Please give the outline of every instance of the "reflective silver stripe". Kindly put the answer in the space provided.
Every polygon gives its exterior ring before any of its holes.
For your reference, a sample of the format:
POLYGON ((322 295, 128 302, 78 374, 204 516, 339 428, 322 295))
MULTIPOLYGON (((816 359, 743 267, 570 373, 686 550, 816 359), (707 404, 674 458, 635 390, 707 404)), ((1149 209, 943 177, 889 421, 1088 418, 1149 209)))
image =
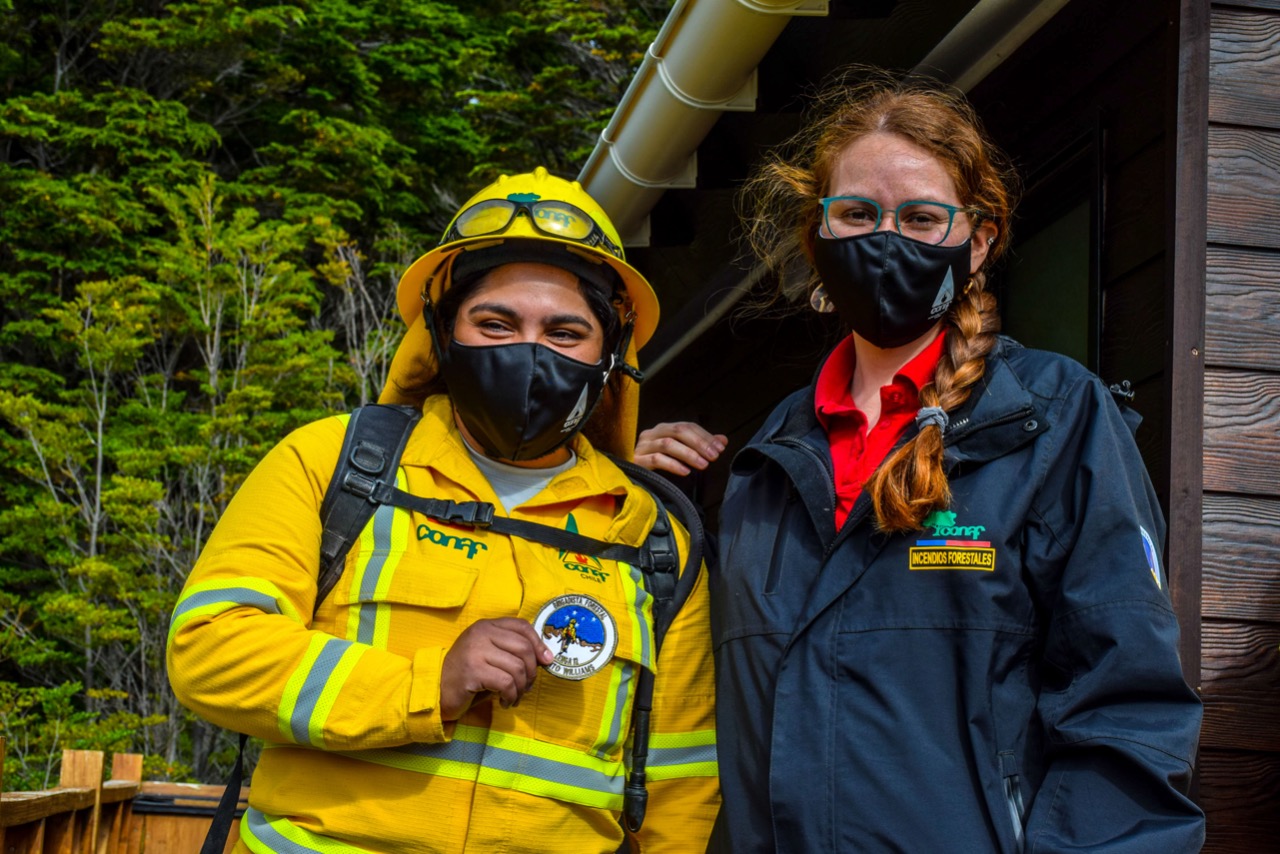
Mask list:
MULTIPOLYGON (((452 742, 439 744, 418 744, 380 750, 341 752, 342 756, 416 772, 477 781, 486 770, 507 773, 551 784, 557 788, 556 798, 570 802, 582 802, 573 795, 572 789, 618 798, 622 796, 625 768, 617 762, 618 773, 614 774, 482 743, 464 741, 456 739, 452 742), (425 763, 449 763, 450 768, 431 767, 425 763)), ((585 760, 594 761, 588 754, 577 754, 585 760)))
POLYGON ((641 640, 640 662, 650 667, 654 666, 651 658, 650 647, 652 642, 651 625, 644 615, 644 605, 647 600, 652 598, 644 584, 644 574, 642 569, 633 566, 627 565, 635 586, 637 593, 634 605, 633 624, 639 632, 641 640))
POLYGON ((302 845, 286 838, 270 824, 268 817, 255 808, 250 807, 245 810, 244 818, 254 838, 268 846, 270 851, 280 854, 325 854, 318 849, 302 845))
POLYGON ((620 662, 620 676, 612 706, 613 713, 610 719, 608 732, 605 742, 597 747, 596 754, 602 758, 615 751, 627 734, 624 727, 631 682, 634 678, 636 671, 636 665, 630 662, 620 662))
POLYGON ((225 604, 233 607, 244 606, 254 607, 266 613, 275 614, 281 613, 275 598, 255 590, 241 587, 229 587, 215 590, 207 590, 193 593, 179 602, 174 611, 172 617, 175 621, 186 612, 209 605, 225 604))
POLYGON ((648 765, 652 767, 687 765, 705 763, 713 763, 717 761, 715 744, 673 748, 650 748, 648 756, 648 765))
POLYGON ((361 602, 357 640, 362 643, 373 645, 375 637, 376 623, 379 605, 373 599, 392 544, 392 532, 396 507, 389 505, 381 505, 375 513, 371 522, 373 527, 374 549, 363 570, 359 598, 361 602))
POLYGON ((311 744, 309 725, 316 706, 334 670, 349 647, 349 643, 338 639, 334 639, 326 642, 307 675, 290 716, 290 728, 294 738, 299 744, 311 744))

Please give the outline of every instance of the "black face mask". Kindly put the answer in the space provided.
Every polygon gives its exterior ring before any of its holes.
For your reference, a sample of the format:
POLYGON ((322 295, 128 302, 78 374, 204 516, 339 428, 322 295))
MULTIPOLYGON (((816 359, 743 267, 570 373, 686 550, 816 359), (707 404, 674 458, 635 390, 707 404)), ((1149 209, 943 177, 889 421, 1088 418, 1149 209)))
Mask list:
POLYGON ((944 316, 969 276, 971 253, 969 240, 955 246, 931 245, 906 238, 893 231, 880 231, 871 234, 837 239, 818 238, 814 243, 814 263, 827 294, 843 321, 863 338, 882 349, 905 345, 919 338, 944 316))
POLYGON ((567 443, 583 427, 599 400, 615 360, 611 354, 595 364, 582 363, 539 343, 518 343, 490 346, 469 346, 451 340, 441 360, 441 370, 454 405, 467 430, 489 456, 512 461, 525 461, 545 456, 567 443))

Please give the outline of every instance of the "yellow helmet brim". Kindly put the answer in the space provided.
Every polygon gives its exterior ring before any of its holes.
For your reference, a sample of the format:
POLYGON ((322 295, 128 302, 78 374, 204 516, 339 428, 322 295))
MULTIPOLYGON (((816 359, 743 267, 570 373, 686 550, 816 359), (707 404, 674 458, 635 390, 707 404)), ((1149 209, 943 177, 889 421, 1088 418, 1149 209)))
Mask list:
MULTIPOLYGON (((399 282, 397 293, 397 302, 400 315, 407 325, 411 327, 421 318, 424 298, 429 298, 436 304, 451 285, 449 270, 454 259, 460 252, 496 245, 514 234, 497 237, 488 235, 457 240, 427 252, 406 269, 399 282)), ((633 339, 638 350, 651 339, 658 323, 659 307, 657 297, 644 276, 624 261, 604 252, 589 248, 578 242, 537 235, 538 241, 561 245, 583 257, 609 265, 618 275, 625 289, 630 310, 634 313, 633 339)), ((549 255, 547 263, 555 265, 554 256, 549 255)))

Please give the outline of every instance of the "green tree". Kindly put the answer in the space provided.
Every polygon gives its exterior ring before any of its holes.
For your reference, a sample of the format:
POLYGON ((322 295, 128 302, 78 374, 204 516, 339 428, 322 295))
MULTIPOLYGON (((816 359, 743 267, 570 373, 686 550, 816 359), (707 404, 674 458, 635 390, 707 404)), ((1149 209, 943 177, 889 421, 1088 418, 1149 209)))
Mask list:
POLYGON ((233 491, 269 446, 302 422, 375 399, 400 332, 393 291, 402 269, 436 240, 459 201, 499 171, 523 171, 538 163, 570 176, 596 138, 653 35, 666 5, 597 0, 478 0, 469 4, 400 0, 371 4, 334 0, 54 3, 47 0, 0 0, 0 191, 7 204, 0 226, 0 689, 0 723, 12 740, 20 728, 33 734, 9 760, 27 780, 46 780, 62 746, 119 746, 146 752, 149 772, 215 778, 227 759, 226 738, 178 709, 166 682, 163 651, 170 611, 187 572, 233 491))

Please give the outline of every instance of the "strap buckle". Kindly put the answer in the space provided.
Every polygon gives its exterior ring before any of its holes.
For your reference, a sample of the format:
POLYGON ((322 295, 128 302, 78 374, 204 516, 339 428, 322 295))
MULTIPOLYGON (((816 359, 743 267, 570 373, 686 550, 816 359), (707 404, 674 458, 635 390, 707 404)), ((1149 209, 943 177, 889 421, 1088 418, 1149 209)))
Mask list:
POLYGON ((378 482, 375 478, 369 477, 357 471, 349 471, 345 477, 342 485, 344 490, 364 499, 370 499, 374 492, 378 482))
POLYGON ((445 500, 443 504, 440 521, 461 524, 479 528, 489 528, 494 520, 494 505, 484 502, 463 502, 459 503, 452 500, 445 500))

